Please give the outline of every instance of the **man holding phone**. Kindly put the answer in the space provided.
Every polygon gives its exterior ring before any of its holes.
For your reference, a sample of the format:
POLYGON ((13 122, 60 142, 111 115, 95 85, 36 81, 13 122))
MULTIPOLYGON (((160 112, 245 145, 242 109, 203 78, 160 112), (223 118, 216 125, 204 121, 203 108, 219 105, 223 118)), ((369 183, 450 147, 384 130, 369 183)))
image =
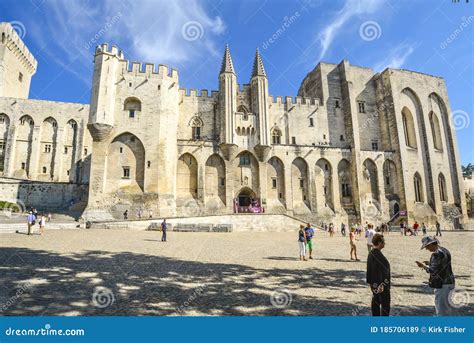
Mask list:
POLYGON ((445 316, 452 315, 452 307, 449 302, 450 292, 454 289, 455 279, 452 269, 451 262, 451 253, 445 248, 440 246, 438 240, 434 237, 427 236, 422 238, 422 245, 421 250, 426 249, 432 253, 430 260, 424 262, 416 261, 417 265, 428 273, 430 274, 429 281, 429 287, 434 288, 435 300, 435 308, 437 316, 445 316))

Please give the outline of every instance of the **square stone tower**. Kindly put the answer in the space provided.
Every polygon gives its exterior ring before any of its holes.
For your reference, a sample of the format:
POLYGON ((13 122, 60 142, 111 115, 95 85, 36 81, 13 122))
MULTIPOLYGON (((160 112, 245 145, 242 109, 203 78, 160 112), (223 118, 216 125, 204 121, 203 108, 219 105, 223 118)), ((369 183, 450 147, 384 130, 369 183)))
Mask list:
POLYGON ((0 97, 28 98, 31 79, 35 73, 37 68, 37 61, 28 49, 20 37, 9 22, 1 22, 0 27, 0 97))

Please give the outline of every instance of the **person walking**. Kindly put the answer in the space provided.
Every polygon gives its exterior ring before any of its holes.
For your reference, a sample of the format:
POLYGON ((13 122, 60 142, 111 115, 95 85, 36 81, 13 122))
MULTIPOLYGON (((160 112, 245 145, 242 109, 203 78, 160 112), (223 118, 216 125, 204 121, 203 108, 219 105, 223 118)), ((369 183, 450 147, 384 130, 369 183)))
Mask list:
POLYGON ((359 240, 358 239, 356 236, 356 228, 354 227, 352 227, 349 234, 350 244, 350 258, 351 260, 360 261, 357 256, 357 248, 355 242, 355 240, 359 240), (353 256, 354 254, 354 258, 353 256))
POLYGON ((309 259, 313 259, 312 255, 313 247, 313 242, 314 230, 311 226, 310 223, 307 223, 307 225, 304 230, 306 238, 306 247, 309 252, 309 259))
POLYGON ((425 271, 430 274, 429 279, 429 287, 434 288, 435 300, 435 310, 437 316, 447 316, 453 314, 453 308, 450 304, 449 299, 451 293, 455 285, 455 278, 452 269, 450 252, 445 248, 440 246, 439 241, 434 237, 427 236, 422 238, 422 243, 421 250, 425 249, 432 253, 429 261, 421 262, 416 260, 416 264, 425 271))
POLYGON ((51 222, 52 216, 51 212, 49 212, 47 218, 47 222, 51 222))
POLYGON ((368 224, 368 229, 365 234, 365 235, 367 239, 367 245, 368 251, 369 253, 372 249, 373 245, 372 240, 374 236, 376 233, 374 229, 372 224, 368 224))
POLYGON ((44 233, 45 226, 46 222, 46 218, 43 213, 42 215, 41 213, 39 221, 40 235, 42 236, 44 233))
POLYGON ((341 223, 341 232, 342 236, 346 236, 346 227, 345 223, 341 223))
POLYGON ((161 241, 164 242, 166 242, 167 236, 167 226, 166 219, 163 219, 163 222, 161 223, 162 235, 161 241))
POLYGON ((441 231, 441 226, 439 222, 437 220, 436 223, 436 236, 442 236, 441 231))
POLYGON ((306 257, 306 244, 307 244, 305 231, 304 229, 304 225, 300 225, 300 228, 298 234, 298 239, 299 251, 300 261, 307 261, 305 255, 306 257))
POLYGON ((152 219, 153 217, 153 212, 150 208, 149 213, 149 219, 152 219))
POLYGON ((403 221, 401 221, 400 224, 400 231, 402 236, 405 235, 406 237, 406 229, 405 225, 403 221))
POLYGON ((329 225, 329 231, 330 237, 333 237, 334 235, 335 227, 334 229, 334 225, 335 224, 331 223, 329 225))
POLYGON ((373 242, 373 248, 370 252, 367 261, 367 276, 366 281, 369 285, 372 295, 371 309, 373 316, 389 316, 390 312, 390 304, 391 300, 390 291, 391 280, 390 263, 383 254, 382 251, 385 245, 384 236, 378 233, 373 236, 372 244, 373 242))
POLYGON ((128 209, 126 209, 123 214, 123 218, 124 220, 128 220, 128 209))
POLYGON ((427 233, 427 229, 425 223, 423 222, 421 226, 422 232, 424 237, 427 233))
POLYGON ((28 235, 32 235, 32 226, 36 224, 35 223, 36 218, 31 210, 29 213, 27 217, 28 235))

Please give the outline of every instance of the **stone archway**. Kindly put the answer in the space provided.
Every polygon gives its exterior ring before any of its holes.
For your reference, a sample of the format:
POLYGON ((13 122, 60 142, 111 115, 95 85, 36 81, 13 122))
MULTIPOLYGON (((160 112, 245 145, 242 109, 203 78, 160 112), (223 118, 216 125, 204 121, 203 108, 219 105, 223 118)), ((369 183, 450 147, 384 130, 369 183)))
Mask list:
POLYGON ((251 189, 247 187, 244 187, 238 192, 236 198, 237 198, 239 202, 239 206, 250 206, 251 204, 252 199, 255 199, 256 197, 256 193, 251 189))

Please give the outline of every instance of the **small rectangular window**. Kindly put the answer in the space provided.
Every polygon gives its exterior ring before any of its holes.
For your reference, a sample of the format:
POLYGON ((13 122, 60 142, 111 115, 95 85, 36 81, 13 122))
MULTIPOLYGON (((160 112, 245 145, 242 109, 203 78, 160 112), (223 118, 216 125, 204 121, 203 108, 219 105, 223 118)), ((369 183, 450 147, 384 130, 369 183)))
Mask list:
POLYGON ((42 172, 44 174, 48 173, 47 172, 47 168, 44 166, 43 165, 42 172))
POLYGON ((361 101, 358 102, 358 107, 359 113, 365 113, 365 102, 361 101))
POLYGON ((240 156, 240 165, 242 166, 246 165, 250 165, 250 156, 247 154, 245 154, 240 156))
POLYGON ((23 75, 20 71, 18 78, 19 82, 22 82, 23 80, 23 75))
POLYGON ((275 189, 277 188, 277 180, 276 178, 272 178, 272 188, 275 189))
POLYGON ((50 144, 46 144, 44 147, 44 152, 46 153, 50 153, 51 151, 51 146, 50 144))
POLYGON ((64 147, 64 154, 67 154, 68 152, 68 147, 64 147))
POLYGON ((292 144, 295 145, 296 143, 296 137, 294 136, 292 136, 292 144))
POLYGON ((134 118, 135 116, 135 110, 129 110, 129 118, 134 118))
POLYGON ((335 100, 335 108, 340 108, 340 104, 339 100, 335 100))
POLYGON ((147 167, 150 168, 151 166, 151 161, 147 161, 147 167))
POLYGON ((374 151, 378 151, 378 143, 379 142, 375 141, 373 142, 372 143, 372 150, 374 151))
POLYGON ((313 118, 309 118, 309 126, 312 127, 314 126, 314 123, 313 118))
POLYGON ((121 146, 119 149, 120 154, 121 153, 123 153, 123 149, 121 146))
POLYGON ((87 155, 88 151, 86 147, 84 150, 84 155, 87 155))
POLYGON ((130 167, 128 166, 124 166, 122 167, 123 169, 123 177, 121 178, 128 179, 130 178, 130 167))
POLYGON ((26 164, 27 163, 23 162, 21 164, 21 169, 24 170, 26 169, 26 164))
POLYGON ((226 178, 222 177, 220 179, 220 186, 225 186, 225 179, 226 178))
POLYGON ((386 176, 386 184, 389 185, 390 185, 390 177, 388 176, 386 176))
POLYGON ((325 140, 326 139, 326 135, 324 133, 323 135, 323 139, 325 140))
POLYGON ((3 151, 5 148, 5 142, 4 141, 0 141, 0 152, 3 153, 3 151))
POLYGON ((302 177, 299 181, 300 187, 300 189, 303 189, 304 187, 304 180, 302 177))
POLYGON ((349 185, 350 184, 344 183, 342 185, 342 196, 345 197, 350 197, 351 195, 349 185))
POLYGON ((201 127, 192 127, 192 138, 195 139, 200 139, 201 137, 201 127))

